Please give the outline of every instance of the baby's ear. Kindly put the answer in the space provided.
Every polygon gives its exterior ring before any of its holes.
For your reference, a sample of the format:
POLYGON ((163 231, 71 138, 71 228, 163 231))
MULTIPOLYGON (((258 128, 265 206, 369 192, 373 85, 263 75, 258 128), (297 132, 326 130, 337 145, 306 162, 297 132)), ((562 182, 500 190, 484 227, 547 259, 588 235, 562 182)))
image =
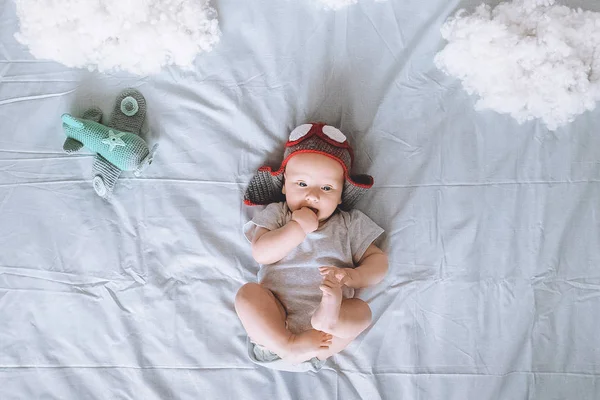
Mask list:
POLYGON ((284 170, 284 178, 282 184, 282 194, 286 194, 285 190, 285 186, 286 174, 284 170))

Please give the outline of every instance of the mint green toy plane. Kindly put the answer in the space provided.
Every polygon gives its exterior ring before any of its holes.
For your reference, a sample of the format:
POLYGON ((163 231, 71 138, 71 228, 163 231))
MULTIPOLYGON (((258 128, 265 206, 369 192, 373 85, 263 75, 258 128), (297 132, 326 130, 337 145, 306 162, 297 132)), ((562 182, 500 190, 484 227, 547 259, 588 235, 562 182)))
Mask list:
POLYGON ((63 146, 64 152, 73 153, 84 147, 96 153, 93 184, 96 193, 103 198, 109 198, 122 171, 133 171, 137 177, 152 161, 157 145, 150 149, 146 143, 139 135, 145 118, 146 110, 145 98, 136 89, 126 89, 118 97, 108 125, 101 124, 102 112, 99 108, 88 109, 79 119, 69 114, 62 114, 63 128, 67 138, 63 146))

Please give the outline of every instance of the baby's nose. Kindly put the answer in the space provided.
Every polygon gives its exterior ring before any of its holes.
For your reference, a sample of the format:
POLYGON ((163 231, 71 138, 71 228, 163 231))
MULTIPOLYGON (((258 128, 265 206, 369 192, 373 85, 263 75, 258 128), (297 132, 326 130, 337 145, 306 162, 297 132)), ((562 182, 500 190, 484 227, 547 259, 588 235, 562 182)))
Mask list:
POLYGON ((318 194, 316 190, 312 190, 308 192, 306 197, 308 201, 309 200, 314 202, 319 200, 319 198, 318 194))

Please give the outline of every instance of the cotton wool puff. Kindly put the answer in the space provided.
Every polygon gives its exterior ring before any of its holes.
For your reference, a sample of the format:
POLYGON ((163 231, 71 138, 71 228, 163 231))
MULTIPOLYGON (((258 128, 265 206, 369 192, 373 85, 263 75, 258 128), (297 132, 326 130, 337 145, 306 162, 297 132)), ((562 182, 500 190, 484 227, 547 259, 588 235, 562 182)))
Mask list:
POLYGON ((587 110, 593 110, 600 97, 600 13, 571 8, 556 4, 554 0, 516 0, 501 3, 494 8, 483 4, 477 7, 473 14, 468 15, 465 10, 460 10, 441 27, 442 37, 449 43, 435 57, 435 65, 447 74, 461 80, 463 86, 468 93, 478 95, 476 109, 488 109, 511 115, 520 123, 528 120, 539 119, 552 131, 568 123, 587 110))
POLYGON ((157 74, 163 66, 172 65, 190 69, 195 58, 200 53, 210 51, 219 40, 220 34, 216 12, 206 0, 15 0, 17 13, 20 23, 20 30, 14 37, 29 49, 36 58, 56 61, 70 67, 78 67, 101 71, 122 70, 141 75, 157 74))

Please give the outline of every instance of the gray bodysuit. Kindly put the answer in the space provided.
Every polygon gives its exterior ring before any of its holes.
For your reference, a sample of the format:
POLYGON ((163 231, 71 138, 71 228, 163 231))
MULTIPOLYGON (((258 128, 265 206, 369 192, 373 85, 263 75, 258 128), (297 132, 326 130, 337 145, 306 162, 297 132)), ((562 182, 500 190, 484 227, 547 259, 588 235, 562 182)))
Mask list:
MULTIPOLYGON (((272 291, 286 309, 288 328, 292 333, 298 333, 312 328, 310 318, 321 301, 322 293, 319 288, 322 280, 318 267, 331 265, 342 268, 354 268, 368 247, 383 233, 382 229, 363 213, 357 210, 347 212, 338 210, 321 226, 315 231, 307 235, 304 241, 282 260, 271 265, 261 265, 258 275, 258 281, 266 288, 272 291)), ((292 214, 286 203, 271 203, 244 226, 244 233, 250 242, 258 226, 270 230, 278 229, 290 221, 292 214)), ((354 297, 354 290, 344 286, 344 298, 354 297)))

